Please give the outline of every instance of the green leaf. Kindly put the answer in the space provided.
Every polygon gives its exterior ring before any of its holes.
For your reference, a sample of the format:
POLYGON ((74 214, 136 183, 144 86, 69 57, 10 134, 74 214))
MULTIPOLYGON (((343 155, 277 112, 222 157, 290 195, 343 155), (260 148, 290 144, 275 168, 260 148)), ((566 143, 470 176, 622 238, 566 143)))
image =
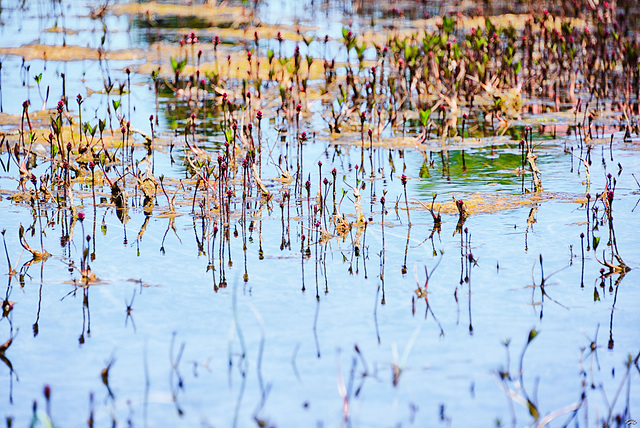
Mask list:
POLYGON ((118 108, 119 108, 121 104, 121 100, 112 100, 112 104, 116 112, 118 108))
POLYGON ((431 112, 431 108, 424 110, 420 110, 420 121, 425 128, 430 117, 431 112))
POLYGON ((596 250, 600 241, 600 237, 593 236, 592 244, 594 252, 596 250))
POLYGON ((514 70, 515 74, 519 74, 520 70, 521 70, 522 62, 520 61, 519 60, 515 66, 514 70))
POLYGON ((187 59, 186 57, 178 64, 179 68, 180 73, 181 72, 187 63, 187 59))
POLYGON ((489 19, 490 18, 486 18, 485 21, 485 26, 487 30, 488 36, 491 37, 496 32, 496 28, 489 19))
POLYGON ((40 84, 42 77, 42 73, 39 74, 35 76, 34 75, 34 79, 38 85, 39 84, 40 84))
POLYGON ((176 70, 177 72, 178 65, 177 60, 175 58, 171 57, 170 59, 172 68, 175 74, 176 70))
POLYGON ((449 34, 453 31, 456 24, 456 21, 452 18, 448 17, 447 15, 443 16, 443 22, 442 27, 443 31, 447 34, 449 34))
POLYGON ((456 44, 454 41, 451 46, 453 55, 452 55, 454 59, 456 59, 460 58, 460 47, 457 42, 456 44))
POLYGON ((529 332, 528 340, 527 344, 531 343, 531 341, 540 333, 537 330, 533 329, 529 332))

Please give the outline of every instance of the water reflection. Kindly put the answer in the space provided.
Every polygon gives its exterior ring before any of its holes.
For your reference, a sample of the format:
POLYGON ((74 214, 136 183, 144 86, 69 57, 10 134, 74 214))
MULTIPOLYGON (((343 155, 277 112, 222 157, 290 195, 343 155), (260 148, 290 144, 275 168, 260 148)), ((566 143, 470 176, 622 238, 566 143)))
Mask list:
MULTIPOLYGON (((61 98, 60 110, 39 112, 23 104, 21 118, 3 117, 1 201, 8 284, 3 303, 1 358, 9 378, 9 421, 54 419, 64 425, 77 423, 75 406, 89 395, 89 425, 103 421, 152 424, 176 422, 242 426, 294 424, 389 425, 411 423, 487 424, 510 417, 513 423, 546 424, 566 413, 569 423, 609 424, 630 416, 636 393, 630 387, 618 401, 601 395, 637 378, 635 331, 637 291, 619 286, 638 255, 631 229, 637 190, 627 171, 636 170, 638 161, 627 149, 637 140, 637 129, 618 118, 634 111, 631 98, 615 107, 615 88, 588 70, 580 97, 590 94, 598 101, 575 101, 567 66, 557 77, 527 56, 522 74, 507 67, 490 71, 521 87, 527 103, 513 118, 505 105, 511 88, 488 87, 493 77, 467 79, 459 55, 476 42, 457 13, 447 14, 446 5, 376 5, 334 1, 309 3, 309 10, 356 21, 335 26, 321 21, 316 35, 306 25, 307 13, 297 3, 277 17, 267 2, 248 9, 239 28, 192 15, 126 14, 124 26, 108 9, 83 14, 53 6, 36 19, 13 4, 8 10, 31 22, 70 17, 92 29, 74 37, 68 28, 54 36, 70 42, 91 33, 98 58, 64 66, 53 60, 10 60, 3 100, 37 97, 35 86, 50 85, 51 99, 61 98), (511 341, 506 339, 507 365, 494 374, 509 403, 495 405, 495 386, 484 379, 503 355, 495 336, 526 339, 515 371, 511 363, 511 341), (64 400, 37 412, 32 385, 56 382, 64 400), (155 52, 143 60, 110 60, 118 43, 155 52), (608 362, 597 362, 598 328, 609 319, 608 362), (436 14, 439 20, 421 23, 428 33, 406 39, 399 33, 415 20, 436 14), (576 370, 575 352, 596 360, 596 368, 576 370), (299 32, 273 25, 300 12, 299 32), (384 42, 363 33, 371 19, 373 32, 395 36, 384 42), (588 372, 596 393, 583 384, 576 393, 566 386, 583 381, 588 372), (471 400, 460 399, 460 379, 471 388, 471 400), (92 230, 85 234, 84 213, 93 210, 92 230), (586 347, 577 331, 597 331, 586 347), (601 374, 621 371, 620 360, 631 355, 617 380, 601 374), (84 104, 66 96, 79 91, 87 95, 84 104), (550 384, 547 375, 566 387, 536 390, 550 384), (93 391, 105 391, 105 399, 94 401, 93 391), (429 51, 438 56, 416 66, 429 51), (594 278, 593 296, 583 284, 594 278), (113 27, 134 40, 123 42, 113 27), (265 23, 251 31, 262 12, 265 23), (541 270, 530 281, 528 267, 541 270), (414 317, 425 301, 425 317, 414 317), (99 369, 88 364, 108 358, 99 369), (34 336, 17 333, 31 326, 34 336), (604 117, 609 105, 617 117, 604 117)), ((501 22, 491 46, 497 58, 506 53, 510 39, 521 50, 521 30, 501 22)), ((570 36, 566 27, 544 33, 545 14, 530 23, 550 39, 570 36)), ((479 21, 473 27, 485 37, 484 12, 459 9, 479 21)), ((591 48, 591 39, 571 28, 571 34, 591 48)), ((610 54, 597 59, 611 66, 610 54)))

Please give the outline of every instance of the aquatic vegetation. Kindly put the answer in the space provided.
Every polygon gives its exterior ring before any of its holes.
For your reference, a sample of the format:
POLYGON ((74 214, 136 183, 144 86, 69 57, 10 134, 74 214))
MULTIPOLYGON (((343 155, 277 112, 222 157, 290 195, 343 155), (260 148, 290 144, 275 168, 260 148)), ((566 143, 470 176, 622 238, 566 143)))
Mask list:
POLYGON ((81 421, 76 404, 88 398, 88 423, 250 425, 368 425, 501 424, 545 426, 566 415, 565 425, 622 425, 633 420, 639 393, 629 386, 638 379, 637 306, 640 296, 633 286, 638 256, 635 234, 640 104, 637 9, 633 2, 526 2, 519 5, 333 2, 289 10, 272 2, 64 2, 10 3, 0 10, 0 18, 17 37, 0 45, 0 205, 8 281, 0 321, 0 336, 7 424, 73 425, 81 421), (511 368, 510 339, 503 340, 508 362, 500 369, 501 338, 526 336, 516 372, 511 368), (609 324, 607 361, 583 368, 584 358, 597 358, 599 325, 609 324), (587 346, 577 332, 595 331, 587 346), (425 318, 415 317, 424 299, 425 318))

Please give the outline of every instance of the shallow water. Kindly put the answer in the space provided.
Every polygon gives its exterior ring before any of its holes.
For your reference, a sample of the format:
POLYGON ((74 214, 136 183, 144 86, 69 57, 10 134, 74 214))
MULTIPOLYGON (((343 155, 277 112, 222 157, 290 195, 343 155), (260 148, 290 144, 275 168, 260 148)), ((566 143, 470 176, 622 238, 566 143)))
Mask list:
MULTIPOLYGON (((17 303, 0 322, 0 342, 14 338, 0 365, 0 413, 22 427, 33 419, 33 401, 45 413, 44 385, 51 387, 50 416, 56 426, 83 426, 92 413, 96 425, 129 423, 135 426, 251 426, 259 420, 275 426, 447 426, 536 425, 525 404, 528 398, 543 417, 587 398, 570 425, 591 426, 638 418, 640 288, 637 220, 640 191, 632 174, 640 171, 637 134, 625 143, 623 133, 616 130, 610 150, 608 133, 593 146, 589 187, 583 167, 565 148, 583 156, 575 136, 534 127, 534 139, 544 190, 541 194, 523 193, 519 138, 473 138, 442 153, 438 142, 417 149, 380 148, 374 149, 375 180, 365 179, 362 206, 367 221, 357 252, 351 243, 359 229, 318 244, 319 232, 309 228, 308 198, 292 199, 281 208, 283 186, 275 180, 278 155, 286 155, 295 169, 295 148, 285 146, 275 129, 282 125, 265 105, 264 138, 274 160, 263 157, 263 179, 274 198, 268 203, 252 192, 246 218, 242 216, 242 181, 235 181, 230 225, 213 234, 213 223, 190 211, 194 182, 185 180, 186 196, 179 194, 175 224, 161 213, 168 209, 167 198, 159 191, 150 217, 133 197, 125 224, 118 219, 106 185, 96 189, 105 202, 93 207, 90 186, 77 187, 75 203, 87 219, 73 222, 69 212, 45 205, 43 246, 52 257, 29 265, 17 234, 23 224, 29 246, 40 248, 40 227, 29 204, 14 203, 7 197, 18 187, 16 163, 0 173, 0 219, 14 276, 5 268, 8 299, 17 303), (633 270, 625 274, 602 275, 591 238, 600 236, 597 257, 612 259, 604 204, 591 198, 588 212, 585 195, 604 192, 609 172, 617 180, 613 210, 618 253, 633 270), (434 191, 437 204, 460 198, 470 202, 470 216, 457 232, 458 214, 444 213, 441 230, 433 232, 433 216, 416 201, 429 205, 434 191), (99 280, 83 288, 79 271, 86 235, 90 235, 91 270, 99 280), (498 197, 495 210, 473 212, 480 199, 498 197), (425 269, 429 271, 428 304, 415 291, 425 281, 425 269), (409 227, 400 175, 408 176, 409 227), (529 345, 520 366, 522 352, 532 328, 539 333, 529 345), (379 199, 385 194, 387 210, 383 219, 379 199), (580 233, 586 234, 583 269, 580 233), (61 243, 61 237, 72 233, 71 241, 61 243), (504 210, 497 205, 518 201, 504 210), (513 402, 502 387, 513 390, 513 402), (108 383, 101 374, 109 366, 108 383), (544 269, 544 297, 540 260, 544 269)), ((59 73, 67 74, 67 94, 101 90, 106 73, 116 82, 127 83, 124 68, 141 64, 112 60, 102 66, 95 60, 60 62, 28 61, 30 87, 21 85, 21 57, 9 54, 2 59, 3 112, 20 115, 25 98, 40 106, 33 75, 43 71, 43 82, 52 82, 48 105, 52 109, 61 95, 59 73)), ((61 34, 40 32, 58 22, 63 9, 68 44, 99 46, 103 22, 87 18, 86 2, 31 3, 21 12, 15 3, 3 8, 0 46, 16 47, 39 38, 42 43, 61 44, 61 34)), ((337 168, 338 198, 348 192, 339 209, 355 221, 352 185, 361 177, 356 168, 364 156, 365 178, 370 174, 368 152, 361 154, 359 132, 329 135, 321 112, 304 116, 303 127, 311 137, 304 147, 304 177, 310 176, 312 199, 320 180, 317 163, 322 160, 322 178, 337 168)), ((185 178, 184 117, 172 126, 172 97, 161 98, 157 135, 164 140, 155 154, 155 176, 185 178)), ((148 76, 132 73, 131 103, 122 95, 122 110, 132 106, 131 125, 149 133, 149 114, 155 114, 154 86, 148 76)), ((107 15, 108 49, 145 48, 149 31, 127 15, 107 15)), ((260 12, 268 24, 285 24, 304 14, 283 1, 261 6, 260 12)), ((96 92, 86 96, 82 119, 97 122, 113 99, 96 92)), ((341 33, 336 17, 352 18, 334 4, 326 21, 318 22, 317 35, 341 33)), ((199 135, 199 145, 217 157, 225 139, 219 130, 199 135)), ((163 40, 175 40, 192 28, 157 28, 163 40)), ((562 427, 572 416, 568 411, 550 424, 562 427)), ((41 161, 34 171, 44 173, 48 164, 41 161)), ((532 189, 531 175, 525 175, 524 188, 532 189)), ((144 153, 141 142, 135 149, 138 161, 144 153)), ((15 126, 0 124, 5 132, 15 132, 15 126)), ((6 166, 10 157, 4 149, 0 155, 6 166)), ((417 131, 408 129, 407 138, 416 138, 417 131)))

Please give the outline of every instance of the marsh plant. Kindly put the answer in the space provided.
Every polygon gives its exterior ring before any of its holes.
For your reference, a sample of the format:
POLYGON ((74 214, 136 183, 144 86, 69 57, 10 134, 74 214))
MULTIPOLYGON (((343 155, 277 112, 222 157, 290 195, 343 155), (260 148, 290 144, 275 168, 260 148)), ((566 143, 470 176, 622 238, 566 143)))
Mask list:
POLYGON ((523 2, 516 4, 333 2, 300 11, 277 10, 268 2, 87 2, 81 6, 65 0, 40 4, 12 2, 0 10, 0 20, 22 37, 27 27, 40 29, 37 43, 0 47, 0 169, 0 204, 8 280, 0 322, 0 359, 4 364, 7 425, 77 425, 78 403, 88 398, 88 423, 250 425, 319 425, 502 424, 601 426, 632 424, 638 401, 639 349, 635 340, 638 294, 622 280, 634 274, 638 255, 632 230, 640 185, 637 181, 640 102, 639 14, 634 1, 523 2), (495 337, 525 337, 516 370, 511 366, 512 339, 505 339, 506 365, 487 369, 502 351, 495 337), (597 361, 599 323, 608 324, 608 362, 597 361), (470 390, 471 399, 451 400, 453 391, 470 390), (25 318, 33 314, 32 337, 25 332, 25 318), (317 19, 320 13, 341 18, 328 23, 317 19), (40 393, 25 386, 43 384, 44 410, 40 393), (74 325, 73 347, 65 331, 74 325), (575 340, 595 330, 595 339, 575 340), (425 317, 416 316, 424 300, 425 317))

